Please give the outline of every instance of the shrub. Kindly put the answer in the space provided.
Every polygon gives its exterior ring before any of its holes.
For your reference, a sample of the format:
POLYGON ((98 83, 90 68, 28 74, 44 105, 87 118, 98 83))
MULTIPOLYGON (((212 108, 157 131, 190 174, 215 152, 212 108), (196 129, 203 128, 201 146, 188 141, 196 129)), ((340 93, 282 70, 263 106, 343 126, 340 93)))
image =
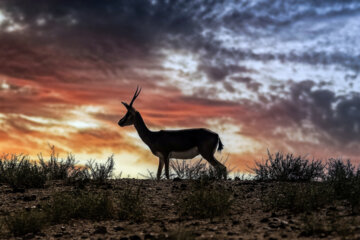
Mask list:
POLYGON ((59 159, 58 155, 56 155, 54 146, 50 146, 51 150, 51 153, 49 161, 45 161, 43 158, 42 154, 38 154, 38 158, 41 166, 46 175, 48 180, 64 180, 70 177, 75 174, 79 171, 79 168, 75 166, 76 162, 75 163, 75 159, 70 153, 65 160, 63 159, 59 160, 59 159))
POLYGON ((95 220, 108 219, 113 217, 114 210, 113 206, 113 202, 109 194, 105 193, 90 192, 80 191, 75 192, 64 192, 56 193, 49 202, 48 206, 45 209, 45 211, 49 217, 52 223, 60 223, 65 222, 73 218, 76 219, 88 219, 95 220))
POLYGON ((334 190, 334 197, 338 199, 344 199, 348 201, 351 205, 353 213, 359 213, 359 208, 360 190, 360 167, 356 171, 354 165, 349 161, 351 160, 344 161, 340 159, 330 159, 328 163, 327 171, 327 175, 326 179, 334 190))
POLYGON ((144 214, 143 198, 142 197, 140 191, 140 187, 135 191, 130 187, 126 187, 117 197, 117 206, 118 218, 121 220, 130 220, 139 221, 143 218, 144 214))
POLYGON ((327 183, 279 183, 272 188, 270 192, 262 192, 261 199, 263 203, 266 210, 288 210, 294 213, 306 212, 310 212, 316 209, 332 202, 332 189, 328 187, 327 183))
POLYGON ((9 232, 15 236, 20 236, 24 235, 28 233, 36 233, 41 231, 45 226, 47 222, 47 218, 45 214, 44 213, 37 210, 33 210, 31 211, 23 211, 12 214, 6 217, 5 217, 4 221, 5 225, 9 231, 9 232))
POLYGON ((217 185, 211 185, 201 182, 198 184, 193 185, 192 190, 181 199, 178 206, 179 212, 181 216, 191 216, 195 218, 208 218, 212 219, 215 217, 220 217, 225 215, 229 212, 231 207, 233 203, 232 194, 230 191, 224 189, 223 186, 217 185))
POLYGON ((97 183, 102 184, 106 182, 106 180, 112 177, 112 173, 114 169, 114 163, 113 156, 110 156, 107 160, 105 164, 100 164, 96 163, 93 161, 89 161, 85 166, 87 170, 86 172, 91 179, 97 183))
POLYGON ((11 159, 8 159, 8 155, 4 155, 4 156, 0 158, 0 181, 3 183, 9 184, 12 188, 16 189, 23 188, 43 188, 46 181, 46 175, 42 168, 38 164, 30 162, 27 156, 19 155, 11 155, 11 159))
POLYGON ((324 173, 324 164, 319 160, 314 160, 310 161, 307 159, 301 156, 296 157, 292 154, 288 154, 284 155, 283 153, 277 152, 274 157, 268 150, 268 159, 263 163, 255 162, 256 167, 252 169, 256 173, 255 179, 260 180, 293 181, 307 181, 319 179, 323 177, 324 173))

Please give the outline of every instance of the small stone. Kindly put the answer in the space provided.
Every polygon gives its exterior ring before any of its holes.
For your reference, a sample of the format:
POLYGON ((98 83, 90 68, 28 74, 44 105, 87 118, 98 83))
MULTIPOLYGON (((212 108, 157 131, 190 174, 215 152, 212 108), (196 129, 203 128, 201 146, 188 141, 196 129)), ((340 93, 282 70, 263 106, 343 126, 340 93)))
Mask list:
POLYGON ((107 228, 104 226, 97 226, 94 232, 92 233, 97 234, 106 234, 107 232, 107 228))
POLYGON ((120 226, 117 226, 113 228, 115 231, 121 231, 126 230, 124 228, 120 226))
POLYGON ((29 233, 25 235, 24 238, 25 239, 31 239, 35 237, 36 236, 32 233, 29 233))
POLYGON ((182 189, 186 189, 187 187, 187 185, 183 183, 180 185, 181 190, 182 189))
POLYGON ((237 234, 233 232, 232 232, 228 232, 227 235, 229 236, 233 236, 237 234))
POLYGON ((141 240, 141 238, 137 235, 133 235, 128 238, 131 240, 141 240))
POLYGON ((240 178, 239 177, 235 177, 234 180, 236 181, 240 181, 240 178))
POLYGON ((238 220, 233 220, 232 223, 233 225, 237 225, 241 222, 238 220))
POLYGON ((150 233, 144 235, 144 240, 152 240, 156 239, 155 236, 150 233))
POLYGON ((265 217, 266 218, 262 218, 260 221, 261 223, 265 223, 269 222, 269 218, 265 217))
POLYGON ((35 201, 37 197, 35 196, 37 195, 32 194, 34 195, 26 195, 23 197, 23 201, 27 202, 31 201, 35 201))
POLYGON ((12 193, 25 193, 25 189, 23 188, 14 188, 12 191, 12 193))
POLYGON ((254 226, 254 224, 250 223, 248 223, 247 226, 249 228, 253 228, 254 226))
POLYGON ((182 179, 178 177, 175 177, 173 180, 173 182, 178 182, 182 181, 182 179))
POLYGON ((61 233, 57 233, 53 235, 55 238, 59 238, 63 236, 63 234, 61 233))

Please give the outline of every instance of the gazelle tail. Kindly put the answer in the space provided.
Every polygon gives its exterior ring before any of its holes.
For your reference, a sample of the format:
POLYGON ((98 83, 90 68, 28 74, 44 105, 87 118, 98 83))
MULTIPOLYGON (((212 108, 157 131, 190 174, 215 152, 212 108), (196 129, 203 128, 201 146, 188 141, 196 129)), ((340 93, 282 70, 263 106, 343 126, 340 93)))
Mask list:
POLYGON ((217 151, 221 152, 221 149, 222 151, 224 147, 223 142, 222 144, 220 137, 219 139, 218 147, 217 151))

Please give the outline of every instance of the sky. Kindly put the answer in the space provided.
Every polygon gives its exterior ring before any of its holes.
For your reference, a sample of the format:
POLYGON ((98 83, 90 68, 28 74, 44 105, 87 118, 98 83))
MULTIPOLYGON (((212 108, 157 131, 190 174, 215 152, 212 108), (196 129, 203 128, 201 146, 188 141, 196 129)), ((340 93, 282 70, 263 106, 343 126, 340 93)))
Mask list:
POLYGON ((121 128, 116 123, 127 112, 120 101, 130 101, 138 85, 143 88, 133 106, 140 112, 149 128, 155 131, 160 129, 207 128, 218 133, 225 147, 222 153, 216 155, 218 159, 229 158, 228 163, 238 171, 248 171, 255 162, 265 158, 267 150, 287 152, 325 160, 331 157, 349 158, 357 164, 360 160, 360 1, 327 1, 270 0, 232 1, 221 0, 147 1, 143 0, 119 1, 1 0, 0 5, 0 153, 21 153, 33 156, 50 152, 49 145, 54 145, 60 154, 73 153, 80 163, 92 158, 101 163, 114 153, 116 170, 134 177, 149 170, 155 171, 158 161, 140 139, 132 126, 121 128))

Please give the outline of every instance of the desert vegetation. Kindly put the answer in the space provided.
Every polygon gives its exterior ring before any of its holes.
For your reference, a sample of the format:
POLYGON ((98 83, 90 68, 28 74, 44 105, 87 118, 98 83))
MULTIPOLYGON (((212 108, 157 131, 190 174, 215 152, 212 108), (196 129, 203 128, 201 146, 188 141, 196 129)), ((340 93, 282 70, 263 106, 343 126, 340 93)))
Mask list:
POLYGON ((271 154, 262 162, 256 162, 252 179, 247 179, 237 174, 234 179, 220 180, 216 178, 215 170, 200 159, 195 161, 182 161, 176 160, 171 163, 171 180, 154 181, 154 174, 150 171, 144 175, 146 179, 117 179, 113 176, 114 160, 112 155, 102 164, 91 161, 84 165, 77 165, 73 154, 61 160, 52 147, 51 155, 47 161, 40 154, 36 162, 23 155, 3 155, 0 160, 0 222, 1 238, 21 237, 30 238, 91 238, 100 235, 104 238, 119 237, 126 239, 200 239, 275 238, 304 238, 325 237, 342 239, 360 237, 358 225, 360 218, 360 169, 348 160, 330 159, 326 161, 310 160, 306 157, 280 153, 271 154))

